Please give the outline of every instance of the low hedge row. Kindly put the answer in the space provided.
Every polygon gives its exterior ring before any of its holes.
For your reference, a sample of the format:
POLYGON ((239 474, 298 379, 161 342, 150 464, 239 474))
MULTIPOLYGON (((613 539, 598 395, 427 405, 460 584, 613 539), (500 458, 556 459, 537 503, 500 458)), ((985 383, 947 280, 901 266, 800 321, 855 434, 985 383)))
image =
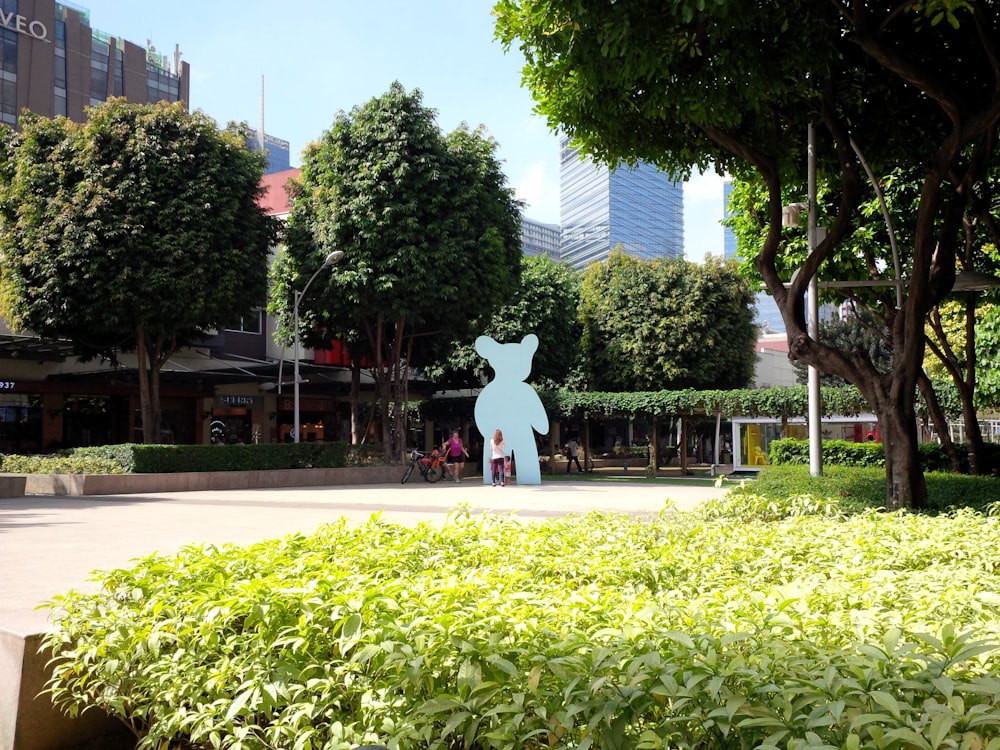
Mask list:
POLYGON ((351 445, 345 442, 310 442, 297 444, 177 445, 120 444, 67 449, 51 455, 0 455, 0 473, 124 474, 133 473, 175 473, 179 472, 268 470, 381 465, 383 449, 381 445, 351 445))
MULTIPOLYGON (((850 510, 857 511, 884 507, 886 494, 886 476, 884 467, 858 467, 825 463, 821 477, 812 477, 808 466, 797 464, 771 465, 762 468, 757 478, 749 485, 755 494, 773 501, 784 501, 791 497, 811 496, 815 498, 835 498, 841 511, 850 510)), ((990 476, 961 475, 944 472, 926 472, 929 507, 935 511, 946 511, 956 508, 968 508, 983 510, 995 503, 1000 503, 1000 482, 990 476)))
MULTIPOLYGON (((839 440, 823 441, 823 456, 824 464, 835 464, 860 467, 885 465, 884 446, 880 443, 862 443, 839 440)), ((789 438, 772 441, 769 450, 769 459, 772 464, 809 464, 809 441, 789 438)), ((951 467, 949 458, 939 443, 924 443, 919 446, 921 461, 925 471, 949 471, 951 467)), ((987 459, 990 465, 1000 467, 1000 444, 986 443, 987 459)), ((968 465, 962 445, 958 448, 966 470, 968 465)))

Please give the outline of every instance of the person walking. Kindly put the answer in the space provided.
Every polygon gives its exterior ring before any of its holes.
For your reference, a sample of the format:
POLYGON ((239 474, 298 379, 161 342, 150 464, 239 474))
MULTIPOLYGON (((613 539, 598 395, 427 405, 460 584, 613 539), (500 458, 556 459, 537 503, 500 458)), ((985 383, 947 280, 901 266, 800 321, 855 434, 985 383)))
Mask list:
POLYGON ((567 466, 567 473, 570 473, 573 463, 575 462, 578 470, 581 474, 583 471, 579 459, 579 446, 575 438, 571 438, 567 444, 566 448, 568 461, 567 466))
POLYGON ((465 448, 458 430, 454 430, 450 438, 445 443, 443 447, 445 453, 448 458, 448 465, 451 466, 452 474, 455 482, 461 482, 461 476, 464 469, 465 458, 468 457, 468 452, 465 448))
POLYGON ((497 486, 498 481, 501 487, 505 486, 506 475, 505 470, 506 453, 504 440, 501 429, 497 429, 490 441, 492 477, 492 486, 497 486))

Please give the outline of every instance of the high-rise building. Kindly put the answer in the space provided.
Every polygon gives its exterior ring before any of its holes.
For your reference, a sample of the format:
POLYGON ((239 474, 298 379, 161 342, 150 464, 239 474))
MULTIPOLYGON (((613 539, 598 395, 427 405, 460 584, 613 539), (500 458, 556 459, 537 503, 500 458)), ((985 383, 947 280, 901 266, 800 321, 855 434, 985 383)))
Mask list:
POLYGON ((683 220, 683 183, 675 181, 649 164, 641 163, 635 167, 622 166, 614 171, 581 156, 564 135, 561 141, 560 197, 561 215, 560 258, 577 268, 583 268, 593 262, 606 259, 612 249, 620 244, 627 254, 643 258, 682 257, 684 245, 683 220))
MULTIPOLYGON (((724 226, 724 257, 728 260, 736 257, 737 253, 737 240, 732 228, 728 226, 724 226)), ((723 184, 723 214, 725 219, 729 219, 732 215, 730 207, 730 201, 733 190, 733 185, 732 181, 727 179, 723 184)))
POLYGON ((560 226, 539 222, 529 218, 521 214, 521 229, 522 249, 523 255, 534 256, 546 256, 555 261, 560 260, 560 226))
MULTIPOLYGON (((784 333, 786 329, 781 314, 773 297, 766 291, 761 290, 756 296, 756 306, 755 322, 763 333, 784 333)), ((735 234, 730 226, 724 226, 724 250, 726 259, 738 258, 737 242, 735 234)), ((733 190, 732 180, 726 180, 723 187, 724 217, 728 220, 732 215, 730 200, 733 190)))
POLYGON ((158 54, 150 43, 144 47, 91 28, 89 11, 74 5, 53 0, 0 0, 0 122, 14 126, 23 108, 45 117, 64 115, 75 121, 83 121, 85 107, 98 104, 111 97, 122 96, 135 103, 148 103, 160 101, 189 101, 190 65, 180 60, 180 50, 176 47, 172 56, 158 54))
POLYGON ((290 154, 290 146, 289 142, 275 137, 265 132, 263 147, 261 146, 258 129, 251 129, 251 135, 247 145, 253 150, 264 150, 267 156, 267 165, 264 174, 271 174, 291 169, 290 154))

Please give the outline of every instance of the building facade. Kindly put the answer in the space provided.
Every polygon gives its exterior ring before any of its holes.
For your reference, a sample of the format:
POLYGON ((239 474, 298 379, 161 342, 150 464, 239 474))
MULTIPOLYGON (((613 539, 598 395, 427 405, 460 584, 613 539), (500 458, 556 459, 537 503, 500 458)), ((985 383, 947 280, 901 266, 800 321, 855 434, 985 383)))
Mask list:
POLYGON ((529 218, 521 214, 521 228, 522 250, 523 254, 529 256, 545 256, 556 262, 560 261, 560 227, 557 225, 539 222, 529 218))
POLYGON ((683 183, 674 180, 651 165, 641 164, 633 168, 621 167, 613 171, 584 157, 563 136, 561 140, 560 197, 561 239, 560 244, 560 259, 579 269, 608 257, 612 249, 620 244, 626 253, 643 258, 682 257, 684 245, 683 209, 683 183))
POLYGON ((150 45, 145 47, 92 29, 88 10, 50 0, 0 0, 0 67, 0 121, 14 127, 23 108, 45 117, 64 115, 75 121, 83 121, 85 107, 98 104, 111 97, 123 96, 133 102, 189 101, 189 67, 176 50, 172 57, 159 54, 150 45))
MULTIPOLYGON (((24 109, 44 117, 63 116, 82 123, 87 107, 119 95, 137 103, 189 101, 189 65, 180 61, 179 51, 170 57, 159 54, 150 45, 142 46, 101 32, 91 27, 89 10, 51 0, 0 0, 0 122, 13 127, 24 109)), ((0 318, 0 452, 36 452, 69 445, 91 445, 142 438, 138 418, 138 389, 130 369, 77 361, 68 342, 41 340, 29 334, 14 334, 0 318)), ((161 388, 165 436, 177 442, 197 442, 202 431, 203 415, 212 402, 212 387, 189 377, 186 381, 168 379, 161 388)), ((192 354, 195 366, 208 357, 208 350, 192 354)))
POLYGON ((265 132, 263 143, 261 143, 258 129, 251 129, 248 145, 252 150, 265 151, 267 158, 267 165, 265 169, 265 174, 273 174, 290 170, 291 164, 290 145, 288 141, 277 138, 265 132))

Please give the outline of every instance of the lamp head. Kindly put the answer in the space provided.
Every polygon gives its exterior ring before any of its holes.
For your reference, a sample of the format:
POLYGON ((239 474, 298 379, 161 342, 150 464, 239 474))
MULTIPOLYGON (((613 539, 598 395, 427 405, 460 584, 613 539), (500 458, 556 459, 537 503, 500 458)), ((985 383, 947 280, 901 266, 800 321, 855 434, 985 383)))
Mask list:
POLYGON ((329 253, 326 257, 323 264, 324 266, 338 263, 344 256, 344 252, 341 250, 334 250, 329 253))

